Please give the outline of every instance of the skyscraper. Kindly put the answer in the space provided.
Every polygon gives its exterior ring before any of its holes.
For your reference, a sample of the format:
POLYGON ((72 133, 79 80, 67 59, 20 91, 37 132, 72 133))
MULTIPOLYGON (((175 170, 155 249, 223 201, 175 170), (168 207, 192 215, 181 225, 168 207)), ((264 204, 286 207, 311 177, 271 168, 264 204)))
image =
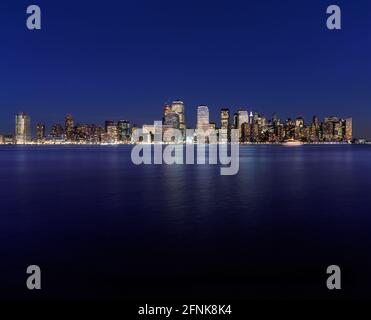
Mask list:
POLYGON ((227 143, 229 140, 230 133, 229 122, 229 116, 230 112, 229 109, 225 108, 221 109, 220 117, 221 119, 221 124, 219 132, 219 142, 223 143, 227 143))
POLYGON ((73 141, 74 139, 74 121, 72 115, 68 114, 65 119, 65 133, 67 141, 73 141))
POLYGON ((234 113, 233 120, 233 127, 234 129, 238 129, 238 113, 234 113))
POLYGON ((45 137, 46 132, 46 128, 44 124, 39 124, 41 123, 37 124, 36 131, 36 138, 38 141, 42 141, 45 137))
POLYGON ((178 129, 180 124, 179 118, 179 114, 175 112, 170 112, 165 115, 164 122, 163 121, 164 128, 169 129, 169 128, 174 129, 178 129))
POLYGON ((171 108, 172 106, 172 112, 174 112, 178 114, 179 116, 179 128, 177 129, 185 130, 186 126, 185 125, 184 105, 183 101, 177 100, 173 102, 171 108))
POLYGON ((118 134, 118 128, 113 121, 106 121, 105 124, 105 128, 106 134, 105 139, 106 137, 106 143, 117 143, 119 137, 118 134))
POLYGON ((16 143, 19 144, 25 144, 31 141, 31 129, 30 124, 31 122, 30 118, 27 114, 23 113, 18 113, 16 116, 16 128, 15 132, 16 138, 16 143))
POLYGON ((328 117, 324 119, 323 128, 323 138, 325 142, 331 142, 336 140, 335 128, 335 124, 339 122, 339 120, 337 117, 331 116, 333 117, 328 117))
POLYGON ((345 119, 345 140, 348 142, 352 141, 353 137, 352 128, 352 118, 349 118, 345 119))
POLYGON ((311 123, 309 134, 309 141, 312 142, 319 142, 321 138, 320 129, 321 129, 320 122, 317 116, 313 116, 312 125, 311 123))
POLYGON ((304 118, 302 117, 297 117, 295 121, 295 136, 294 136, 296 140, 299 140, 303 138, 304 132, 304 118))
POLYGON ((228 130, 229 128, 229 109, 221 109, 221 127, 219 128, 224 129, 228 130))
POLYGON ((165 104, 163 110, 163 124, 164 124, 166 116, 170 113, 174 111, 172 111, 172 106, 168 104, 165 104))
POLYGON ((244 123, 249 124, 249 115, 247 110, 240 108, 237 113, 238 115, 238 122, 239 136, 241 139, 242 135, 242 126, 244 123))
POLYGON ((209 129, 209 108, 205 105, 199 105, 197 109, 197 129, 199 130, 203 130, 204 133, 207 134, 209 129))
POLYGON ((119 120, 117 124, 118 138, 120 141, 125 142, 129 142, 131 138, 131 127, 132 129, 130 122, 126 120, 119 120))

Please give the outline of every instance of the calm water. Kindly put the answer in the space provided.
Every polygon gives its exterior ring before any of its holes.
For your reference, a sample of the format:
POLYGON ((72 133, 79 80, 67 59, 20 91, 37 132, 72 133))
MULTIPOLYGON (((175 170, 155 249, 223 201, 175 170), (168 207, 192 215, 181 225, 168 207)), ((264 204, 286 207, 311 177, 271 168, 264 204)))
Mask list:
POLYGON ((52 298, 171 298, 194 297, 223 298, 326 297, 371 297, 371 146, 307 146, 295 148, 276 146, 241 146, 239 175, 233 176, 220 176, 220 166, 133 166, 130 157, 131 146, 115 147, 9 147, 0 147, 0 251, 1 257, 0 296, 23 298, 45 297, 52 298), (43 293, 25 291, 26 267, 31 264, 40 265, 43 271, 43 293), (342 267, 344 289, 341 294, 327 291, 326 286, 326 267, 336 263, 342 267))

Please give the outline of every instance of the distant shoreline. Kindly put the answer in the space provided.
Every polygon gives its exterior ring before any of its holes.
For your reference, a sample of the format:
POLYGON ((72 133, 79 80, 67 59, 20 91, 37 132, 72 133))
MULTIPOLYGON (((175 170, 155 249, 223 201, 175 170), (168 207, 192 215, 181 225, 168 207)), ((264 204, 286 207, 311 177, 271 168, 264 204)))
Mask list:
MULTIPOLYGON (((130 143, 114 143, 110 144, 106 143, 80 143, 82 144, 76 143, 46 143, 44 144, 31 143, 27 144, 0 144, 0 146, 18 146, 22 147, 29 146, 33 147, 52 146, 77 146, 75 147, 84 146, 134 146, 140 144, 130 143)), ((370 145, 371 142, 361 143, 334 142, 307 143, 307 142, 292 145, 288 143, 267 143, 264 142, 260 143, 238 143, 239 145, 244 146, 256 146, 260 145, 281 146, 303 146, 307 145, 318 146, 322 145, 327 146, 334 145, 332 146, 351 145, 370 145)), ((197 146, 197 143, 163 143, 164 146, 171 145, 193 145, 197 146)), ((229 145, 232 143, 216 143, 214 144, 204 144, 207 145, 229 145)), ((142 143, 142 145, 159 145, 156 143, 142 143)))

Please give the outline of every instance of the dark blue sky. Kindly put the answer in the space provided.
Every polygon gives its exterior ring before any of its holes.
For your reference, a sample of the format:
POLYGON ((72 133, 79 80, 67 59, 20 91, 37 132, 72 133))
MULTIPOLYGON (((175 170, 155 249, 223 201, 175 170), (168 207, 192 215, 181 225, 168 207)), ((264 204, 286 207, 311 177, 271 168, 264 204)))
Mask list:
POLYGON ((371 136, 371 4, 370 0, 344 1, 303 0, 268 1, 252 0, 234 1, 197 1, 109 0, 103 1, 49 0, 45 1, 1 0, 0 5, 0 132, 13 132, 15 114, 18 110, 31 114, 33 126, 38 122, 62 122, 66 113, 72 113, 78 123, 102 123, 106 119, 127 119, 139 124, 161 119, 163 103, 179 98, 186 103, 186 121, 188 126, 194 126, 197 104, 207 103, 211 110, 211 119, 219 122, 218 111, 223 106, 233 110, 241 106, 258 111, 270 117, 275 111, 283 118, 302 115, 309 121, 314 113, 321 117, 333 114, 344 117, 353 116, 356 136, 371 136), (329 31, 326 27, 326 7, 331 4, 338 4, 342 9, 343 27, 342 31, 329 31), (29 31, 26 27, 26 7, 32 4, 40 5, 43 16, 41 31, 29 31))

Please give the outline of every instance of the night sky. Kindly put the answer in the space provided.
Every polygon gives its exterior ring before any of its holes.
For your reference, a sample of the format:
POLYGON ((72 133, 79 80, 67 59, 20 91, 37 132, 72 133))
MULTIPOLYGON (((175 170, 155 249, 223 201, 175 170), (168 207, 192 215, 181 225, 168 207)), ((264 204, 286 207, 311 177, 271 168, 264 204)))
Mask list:
POLYGON ((233 111, 239 107, 246 107, 270 117, 274 111, 282 118, 304 116, 307 122, 315 114, 321 117, 332 115, 343 117, 353 116, 355 136, 371 138, 371 0, 346 1, 300 0, 187 1, 121 0, 90 1, 78 0, 0 0, 0 133, 13 133, 15 112, 24 111, 31 116, 33 127, 38 121, 49 125, 55 122, 63 123, 65 114, 72 113, 76 122, 101 124, 107 119, 126 119, 138 124, 161 120, 163 104, 181 98, 186 104, 186 125, 194 128, 197 104, 207 104, 211 111, 211 120, 219 123, 219 108, 228 107, 233 111), (342 10, 342 31, 329 31, 326 27, 326 7, 332 4, 338 4, 342 10), (42 31, 29 31, 26 27, 26 7, 32 4, 40 5, 42 12, 42 31))

